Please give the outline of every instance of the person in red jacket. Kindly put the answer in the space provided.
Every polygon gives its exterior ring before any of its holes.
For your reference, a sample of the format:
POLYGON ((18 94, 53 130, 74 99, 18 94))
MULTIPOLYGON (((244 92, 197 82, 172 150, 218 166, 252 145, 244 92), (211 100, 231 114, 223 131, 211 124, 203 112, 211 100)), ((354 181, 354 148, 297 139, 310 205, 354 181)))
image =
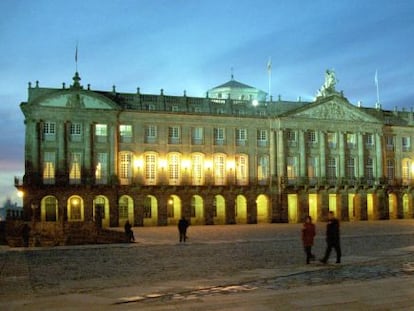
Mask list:
POLYGON ((302 239, 304 248, 306 255, 306 264, 309 264, 311 260, 315 260, 315 256, 312 253, 312 248, 314 241, 314 237, 316 234, 315 226, 312 222, 312 218, 310 216, 306 216, 305 221, 303 225, 302 232, 302 239))

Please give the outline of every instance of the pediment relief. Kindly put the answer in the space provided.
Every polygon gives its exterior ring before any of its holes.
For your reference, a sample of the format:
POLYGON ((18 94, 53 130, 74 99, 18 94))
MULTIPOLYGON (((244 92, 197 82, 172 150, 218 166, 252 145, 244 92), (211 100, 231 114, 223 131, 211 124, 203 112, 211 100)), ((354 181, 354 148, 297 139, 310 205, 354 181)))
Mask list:
POLYGON ((109 99, 103 98, 105 97, 100 98, 100 96, 93 96, 85 94, 78 92, 71 93, 61 94, 53 96, 40 100, 38 104, 41 106, 54 107, 70 108, 89 109, 113 109, 116 107, 114 103, 112 104, 109 99))
POLYGON ((348 121, 365 121, 378 122, 378 120, 367 114, 363 112, 359 111, 354 107, 347 103, 339 103, 335 101, 330 101, 312 107, 306 108, 299 112, 292 114, 292 116, 297 117, 303 117, 311 119, 329 120, 348 121))

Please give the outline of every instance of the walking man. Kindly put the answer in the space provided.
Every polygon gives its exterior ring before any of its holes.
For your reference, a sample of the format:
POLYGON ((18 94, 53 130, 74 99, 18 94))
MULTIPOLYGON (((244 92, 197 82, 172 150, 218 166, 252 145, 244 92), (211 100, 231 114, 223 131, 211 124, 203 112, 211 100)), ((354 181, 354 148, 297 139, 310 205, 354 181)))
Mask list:
POLYGON ((327 228, 326 233, 326 239, 327 247, 325 252, 325 256, 319 261, 325 264, 327 263, 331 252, 332 248, 334 248, 336 253, 336 262, 337 264, 341 263, 341 256, 340 239, 339 220, 334 217, 334 213, 331 211, 329 211, 328 218, 327 228))
POLYGON ((188 221, 184 218, 186 217, 182 217, 179 221, 178 223, 179 237, 179 242, 186 242, 187 237, 186 235, 187 229, 189 225, 188 221))

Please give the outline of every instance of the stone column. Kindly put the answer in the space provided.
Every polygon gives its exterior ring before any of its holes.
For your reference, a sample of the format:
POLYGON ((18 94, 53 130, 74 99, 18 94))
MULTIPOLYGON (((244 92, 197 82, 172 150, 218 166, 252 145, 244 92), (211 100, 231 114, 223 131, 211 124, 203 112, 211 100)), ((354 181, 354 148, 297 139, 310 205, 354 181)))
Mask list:
POLYGON ((365 174, 364 165, 365 161, 364 156, 364 149, 363 136, 361 132, 358 132, 357 137, 357 141, 358 159, 358 175, 357 173, 356 177, 360 178, 364 176, 365 174))
POLYGON ((207 194, 207 195, 203 197, 204 201, 204 206, 205 220, 205 224, 208 225, 213 225, 214 223, 213 204, 214 206, 214 194, 210 193, 207 194))
POLYGON ((318 177, 326 177, 326 145, 325 147, 326 142, 325 133, 323 132, 319 132, 320 150, 320 155, 319 170, 317 170, 318 177))
POLYGON ((339 172, 338 177, 340 178, 344 178, 346 175, 346 168, 345 149, 345 141, 344 136, 345 136, 343 132, 340 131, 337 133, 338 137, 338 141, 339 167, 339 172))
POLYGON ((305 134, 303 130, 299 130, 298 133, 299 154, 299 177, 301 177, 302 178, 307 176, 306 171, 306 153, 305 146, 306 148, 305 141, 305 134))
POLYGON ((382 145, 382 141, 381 137, 379 133, 375 133, 375 138, 376 158, 376 173, 376 178, 380 178, 384 177, 383 168, 383 164, 382 145))

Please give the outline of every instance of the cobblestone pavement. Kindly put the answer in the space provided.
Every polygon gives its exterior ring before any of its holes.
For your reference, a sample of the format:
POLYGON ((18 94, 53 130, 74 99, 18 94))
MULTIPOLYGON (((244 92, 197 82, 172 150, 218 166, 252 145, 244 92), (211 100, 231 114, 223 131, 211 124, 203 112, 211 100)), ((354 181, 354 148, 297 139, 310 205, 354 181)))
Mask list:
MULTIPOLYGON (((301 225, 275 224, 222 226, 195 226, 189 228, 189 243, 178 244, 176 227, 134 228, 138 243, 127 244, 45 248, 11 249, 7 247, 0 248, 0 310, 53 310, 57 308, 100 310, 105 307, 123 309, 175 310, 177 302, 200 301, 217 297, 245 297, 265 291, 278 292, 304 287, 334 286, 351 282, 369 282, 379 280, 411 277, 401 269, 404 263, 414 261, 414 220, 342 223, 343 265, 304 264, 304 256, 299 237, 301 225)), ((324 223, 317 223, 317 237, 314 250, 320 257, 324 250, 324 223)))

